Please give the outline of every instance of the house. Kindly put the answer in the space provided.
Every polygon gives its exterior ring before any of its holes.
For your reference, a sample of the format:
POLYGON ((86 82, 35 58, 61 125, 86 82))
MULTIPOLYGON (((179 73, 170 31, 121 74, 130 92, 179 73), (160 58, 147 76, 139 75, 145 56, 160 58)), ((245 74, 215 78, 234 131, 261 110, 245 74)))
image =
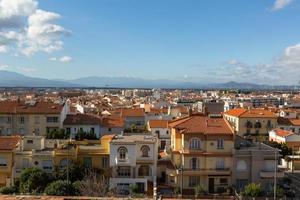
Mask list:
POLYGON ((121 109, 121 117, 124 118, 124 124, 125 128, 130 128, 133 126, 135 126, 139 128, 144 128, 145 124, 145 112, 143 108, 125 108, 121 109))
POLYGON ((149 135, 140 135, 118 135, 114 137, 110 143, 110 166, 112 169, 112 178, 110 178, 110 189, 115 189, 119 193, 129 192, 130 185, 137 185, 139 192, 151 194, 155 194, 156 180, 157 157, 156 137, 149 135))
POLYGON ((68 103, 60 104, 48 102, 40 101, 2 101, 0 104, 0 135, 26 135, 46 135, 46 133, 63 128, 63 122, 66 116, 69 111, 68 103))
POLYGON ((256 141, 268 141, 268 139, 269 131, 276 127, 277 123, 277 117, 273 112, 263 109, 251 109, 237 108, 235 109, 229 110, 224 113, 224 116, 233 128, 236 134, 242 137, 256 141))
POLYGON ((93 133, 95 134, 97 138, 101 137, 100 132, 101 120, 100 116, 96 115, 88 114, 84 114, 78 113, 76 114, 71 114, 67 115, 67 116, 63 123, 63 126, 66 132, 69 133, 71 138, 74 139, 77 133, 81 131, 82 132, 93 133))
POLYGON ((116 116, 105 116, 107 117, 103 117, 102 120, 100 128, 100 134, 101 136, 109 134, 121 134, 124 130, 124 119, 120 117, 116 116))
POLYGON ((273 189, 274 181, 275 167, 276 165, 276 177, 281 179, 284 175, 284 172, 277 168, 280 156, 280 154, 278 150, 263 143, 259 142, 250 142, 238 136, 237 135, 235 145, 235 150, 233 160, 233 170, 232 179, 236 189, 239 192, 243 190, 245 186, 251 183, 260 183, 264 191, 272 193, 273 189))
POLYGON ((232 160, 234 145, 234 131, 226 120, 222 118, 205 116, 199 112, 195 114, 191 114, 187 117, 182 118, 169 122, 169 126, 171 129, 171 158, 175 168, 175 170, 171 170, 166 172, 169 183, 173 183, 172 186, 181 188, 184 194, 194 194, 194 188, 198 185, 203 185, 209 193, 221 193, 225 191, 227 187, 231 186, 232 160))
POLYGON ((164 150, 169 147, 170 147, 171 142, 170 131, 168 125, 168 121, 166 120, 150 120, 148 123, 148 128, 151 133, 157 137, 158 147, 159 150, 164 150))
POLYGON ((279 143, 286 143, 288 147, 293 149, 293 151, 297 153, 300 152, 300 135, 293 132, 292 131, 284 130, 277 128, 278 129, 274 129, 269 132, 269 140, 272 141, 279 143))
POLYGON ((10 186, 12 183, 12 171, 14 164, 14 151, 18 146, 20 143, 20 137, 18 136, 3 136, 1 137, 0 138, 0 187, 5 186, 10 186))
POLYGON ((277 127, 284 130, 291 131, 295 133, 300 135, 300 119, 292 118, 288 118, 278 117, 277 122, 277 127))

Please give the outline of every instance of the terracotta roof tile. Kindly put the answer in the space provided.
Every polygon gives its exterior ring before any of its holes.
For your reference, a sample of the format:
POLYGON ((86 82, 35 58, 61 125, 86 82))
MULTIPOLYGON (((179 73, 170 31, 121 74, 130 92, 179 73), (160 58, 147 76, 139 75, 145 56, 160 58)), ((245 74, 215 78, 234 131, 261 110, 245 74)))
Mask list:
POLYGON ((101 118, 99 116, 90 114, 83 114, 79 113, 77 114, 73 114, 67 115, 67 116, 63 123, 65 124, 63 125, 94 125, 101 124, 101 118))
POLYGON ((150 128, 168 128, 168 121, 166 120, 150 120, 149 123, 150 128))
POLYGON ((276 133, 277 136, 283 137, 287 137, 287 136, 295 134, 296 133, 294 133, 291 131, 284 130, 280 129, 274 129, 276 130, 272 130, 276 133))
POLYGON ((17 146, 19 143, 21 139, 19 136, 1 136, 0 139, 0 150, 12 150, 17 147, 17 146))
POLYGON ((141 117, 145 116, 145 112, 143 108, 123 108, 121 111, 121 116, 124 117, 141 117))
POLYGON ((273 112, 263 109, 249 109, 251 110, 240 108, 236 108, 238 109, 232 109, 224 113, 224 114, 233 116, 241 118, 277 118, 277 117, 273 112))

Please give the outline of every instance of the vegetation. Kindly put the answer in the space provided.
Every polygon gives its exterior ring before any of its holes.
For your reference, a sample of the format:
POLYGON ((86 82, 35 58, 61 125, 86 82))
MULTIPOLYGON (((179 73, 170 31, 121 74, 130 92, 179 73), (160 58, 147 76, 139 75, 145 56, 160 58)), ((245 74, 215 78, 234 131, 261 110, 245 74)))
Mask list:
POLYGON ((261 186, 260 184, 253 183, 249 183, 251 184, 246 185, 244 189, 244 191, 242 191, 241 195, 247 197, 254 197, 252 198, 258 197, 262 195, 262 191, 261 186))
POLYGON ((24 170, 23 170, 21 174, 20 183, 20 192, 23 193, 28 193, 35 194, 42 193, 47 185, 51 180, 51 179, 48 174, 44 171, 40 169, 36 168, 28 168, 24 170))
POLYGON ((128 128, 124 129, 124 132, 129 133, 141 133, 148 132, 147 127, 147 125, 145 125, 142 127, 140 127, 134 124, 132 124, 130 128, 128 128))
POLYGON ((53 130, 50 132, 46 134, 46 138, 49 139, 68 139, 70 136, 71 135, 64 130, 65 129, 61 129, 59 130, 53 130))
POLYGON ((206 188, 202 185, 198 185, 194 188, 195 194, 196 197, 206 194, 206 188))
MULTIPOLYGON (((79 180, 79 181, 83 179, 85 174, 86 169, 84 168, 85 167, 76 163, 71 163, 69 166, 69 180, 70 182, 74 182, 79 180)), ((67 180, 67 167, 63 167, 59 166, 54 169, 53 175, 56 181, 57 180, 67 180)))
POLYGON ((139 187, 135 184, 131 184, 133 185, 130 185, 130 193, 131 195, 135 195, 135 194, 139 193, 138 188, 139 187))
POLYGON ((48 184, 48 185, 45 189, 44 193, 48 195, 55 196, 65 196, 74 195, 76 194, 74 186, 69 181, 69 183, 65 180, 58 180, 48 184))
POLYGON ((279 143, 272 141, 268 141, 264 143, 270 146, 281 150, 280 154, 284 157, 287 155, 291 155, 292 153, 292 149, 288 147, 286 143, 279 143))
POLYGON ((18 192, 18 188, 15 186, 6 186, 1 188, 0 189, 0 194, 14 194, 18 192))
POLYGON ((80 128, 75 136, 75 139, 78 140, 82 140, 86 139, 91 140, 95 140, 99 139, 94 132, 90 131, 91 132, 85 132, 81 129, 80 128))

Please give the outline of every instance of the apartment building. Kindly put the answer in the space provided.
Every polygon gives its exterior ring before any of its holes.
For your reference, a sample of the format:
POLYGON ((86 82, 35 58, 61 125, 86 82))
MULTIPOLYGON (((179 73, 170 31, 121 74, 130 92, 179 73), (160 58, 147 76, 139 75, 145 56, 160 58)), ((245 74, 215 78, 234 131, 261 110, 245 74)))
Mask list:
POLYGON ((277 117, 273 112, 263 109, 249 109, 237 108, 228 111, 224 113, 224 116, 233 128, 236 134, 242 137, 256 141, 268 141, 268 137, 269 133, 268 132, 277 126, 277 117))
POLYGON ((98 138, 101 137, 100 128, 101 124, 101 120, 100 116, 96 115, 88 114, 83 114, 80 113, 76 114, 71 114, 67 115, 67 116, 63 123, 63 127, 67 133, 69 133, 71 138, 74 139, 77 133, 80 132, 94 133, 98 138))
POLYGON ((276 149, 262 143, 258 142, 250 142, 238 136, 237 135, 235 145, 235 150, 233 162, 233 170, 232 179, 236 189, 239 193, 247 184, 254 183, 260 183, 264 191, 272 194, 273 190, 275 172, 276 170, 276 177, 281 179, 284 175, 284 172, 277 167, 280 157, 280 152, 276 149))
POLYGON ((20 143, 20 137, 16 136, 4 136, 0 137, 0 187, 4 186, 8 186, 12 184, 12 171, 14 164, 14 152, 15 148, 17 148, 20 143))
POLYGON ((228 186, 231 186, 232 160, 234 145, 234 131, 226 120, 222 118, 216 118, 205 116, 199 113, 200 114, 190 114, 190 116, 169 122, 169 126, 171 129, 171 160, 175 167, 174 171, 171 170, 166 172, 168 181, 166 181, 174 187, 182 188, 184 194, 192 194, 196 185, 203 185, 209 193, 220 193, 225 191, 228 186))
POLYGON ((150 135, 139 135, 116 135, 110 143, 110 166, 112 169, 112 178, 110 178, 110 189, 116 189, 118 193, 125 193, 130 191, 130 185, 136 185, 139 191, 147 193, 151 195, 155 193, 156 183, 157 154, 156 138, 150 135))
POLYGON ((56 130, 63 127, 63 122, 68 112, 69 108, 67 103, 63 104, 59 104, 47 102, 29 101, 2 101, 0 104, 0 135, 45 135, 53 130, 56 130))
POLYGON ((130 128, 133 126, 135 126, 139 128, 144 128, 145 124, 145 110, 141 108, 125 108, 121 109, 121 116, 124 120, 124 124, 125 128, 130 128))

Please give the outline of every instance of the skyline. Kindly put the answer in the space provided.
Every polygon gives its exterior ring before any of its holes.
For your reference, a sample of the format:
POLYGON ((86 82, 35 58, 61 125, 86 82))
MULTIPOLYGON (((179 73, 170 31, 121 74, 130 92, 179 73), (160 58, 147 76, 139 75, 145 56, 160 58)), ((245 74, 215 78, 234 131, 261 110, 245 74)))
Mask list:
POLYGON ((165 79, 213 83, 232 81, 243 82, 293 85, 298 83, 300 75, 300 40, 299 36, 300 28, 296 25, 299 18, 300 3, 296 0, 240 1, 185 1, 180 0, 152 1, 139 1, 135 0, 125 1, 117 0, 105 1, 79 1, 75 4, 68 0, 64 0, 55 2, 47 0, 42 1, 28 0, 11 1, 7 0, 0 0, 0 70, 9 70, 36 77, 41 77, 51 79, 71 79, 88 76, 137 77, 148 79, 165 79))

